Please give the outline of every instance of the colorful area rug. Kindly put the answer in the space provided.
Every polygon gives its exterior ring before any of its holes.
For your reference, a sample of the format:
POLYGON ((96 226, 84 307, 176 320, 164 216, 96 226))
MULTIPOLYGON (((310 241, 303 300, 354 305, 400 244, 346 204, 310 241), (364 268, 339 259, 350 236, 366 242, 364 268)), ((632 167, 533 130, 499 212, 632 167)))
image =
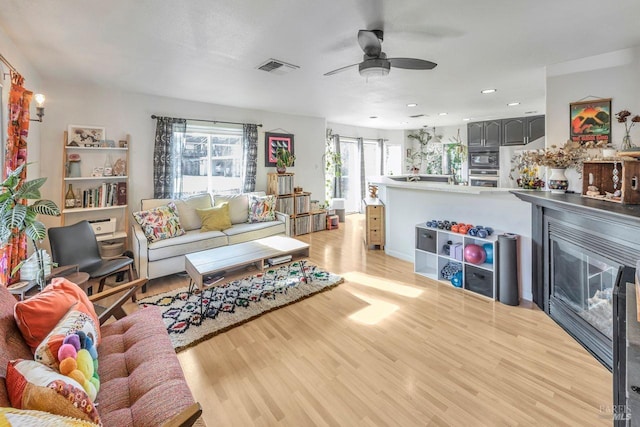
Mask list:
POLYGON ((286 305, 290 304, 337 285, 343 281, 342 277, 332 274, 312 265, 298 262, 267 269, 262 273, 212 287, 202 292, 189 293, 187 287, 138 300, 139 307, 158 306, 162 311, 163 319, 176 352, 180 351, 268 312, 286 305), (204 313, 201 317, 200 298, 203 298, 204 313))

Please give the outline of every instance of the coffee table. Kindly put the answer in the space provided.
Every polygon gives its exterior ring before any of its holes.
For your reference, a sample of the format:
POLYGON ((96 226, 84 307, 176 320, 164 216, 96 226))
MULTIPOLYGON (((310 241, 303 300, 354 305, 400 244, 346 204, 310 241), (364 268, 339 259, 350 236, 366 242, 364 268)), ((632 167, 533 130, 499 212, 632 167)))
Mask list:
POLYGON ((289 255, 307 257, 309 253, 309 244, 284 236, 272 236, 269 237, 232 245, 215 248, 189 254, 185 256, 185 269, 190 277, 189 293, 197 288, 202 291, 216 285, 218 281, 206 285, 204 278, 208 276, 222 275, 227 271, 254 264, 261 270, 263 270, 267 259, 289 255))

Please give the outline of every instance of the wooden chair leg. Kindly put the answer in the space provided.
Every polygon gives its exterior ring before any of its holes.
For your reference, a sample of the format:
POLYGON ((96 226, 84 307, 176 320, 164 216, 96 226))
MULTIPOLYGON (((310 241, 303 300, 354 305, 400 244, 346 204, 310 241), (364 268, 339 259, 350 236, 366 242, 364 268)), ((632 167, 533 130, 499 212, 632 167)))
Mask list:
POLYGON ((100 279, 98 292, 102 292, 104 289, 104 285, 107 277, 104 277, 100 279))
MULTIPOLYGON (((134 279, 134 270, 133 272, 132 264, 130 264, 128 270, 127 269, 127 274, 129 282, 133 281, 134 279)), ((137 295, 134 293, 132 296, 132 301, 134 304, 137 300, 137 295)))

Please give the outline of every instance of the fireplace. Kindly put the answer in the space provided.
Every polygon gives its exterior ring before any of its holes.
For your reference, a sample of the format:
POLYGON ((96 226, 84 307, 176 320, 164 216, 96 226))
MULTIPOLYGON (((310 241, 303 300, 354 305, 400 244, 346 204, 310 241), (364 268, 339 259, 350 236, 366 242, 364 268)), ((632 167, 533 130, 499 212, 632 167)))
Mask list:
POLYGON ((546 220, 547 235, 548 279, 547 311, 551 317, 609 369, 613 368, 613 324, 614 320, 613 299, 614 290, 622 278, 628 278, 624 261, 625 256, 632 248, 605 234, 548 216, 546 220))
POLYGON ((605 366, 614 372, 618 369, 614 349, 619 342, 618 323, 625 313, 619 313, 617 299, 619 288, 632 280, 636 263, 640 258, 640 242, 637 237, 640 226, 640 205, 625 205, 585 198, 575 194, 556 195, 545 192, 533 192, 513 191, 517 197, 532 204, 532 286, 534 302, 580 343, 605 366))

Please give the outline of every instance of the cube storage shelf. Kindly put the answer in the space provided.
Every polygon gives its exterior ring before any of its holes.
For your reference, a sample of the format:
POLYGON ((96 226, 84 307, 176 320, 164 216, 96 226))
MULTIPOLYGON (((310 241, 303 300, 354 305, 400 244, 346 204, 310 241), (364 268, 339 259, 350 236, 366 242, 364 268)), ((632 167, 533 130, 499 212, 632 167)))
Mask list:
POLYGON ((268 173, 267 194, 273 195, 277 195, 276 210, 290 216, 291 217, 289 234, 295 236, 323 230, 326 229, 326 210, 312 210, 311 203, 311 193, 307 192, 294 192, 294 173, 288 173, 280 174, 274 173, 268 173))
POLYGON ((415 249, 414 272, 421 275, 453 286, 450 280, 443 277, 443 271, 447 265, 459 268, 462 272, 462 289, 493 299, 497 299, 497 237, 498 233, 494 232, 490 237, 483 238, 460 234, 445 230, 428 227, 423 223, 415 226, 415 249), (491 263, 475 264, 464 261, 464 248, 472 243, 481 246, 489 243, 494 255, 491 263), (445 250, 445 245, 449 245, 449 254, 445 250))

